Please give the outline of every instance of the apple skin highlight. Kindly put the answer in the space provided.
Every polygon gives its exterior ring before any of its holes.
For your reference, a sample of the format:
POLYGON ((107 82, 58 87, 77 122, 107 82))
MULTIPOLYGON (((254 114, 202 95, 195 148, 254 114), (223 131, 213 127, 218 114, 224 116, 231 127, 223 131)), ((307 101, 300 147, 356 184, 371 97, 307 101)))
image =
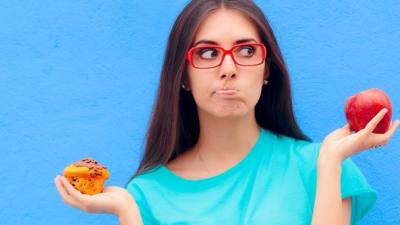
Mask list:
POLYGON ((384 108, 387 108, 388 110, 382 119, 377 126, 373 131, 373 133, 383 134, 389 129, 391 120, 392 112, 392 106, 389 98, 387 94, 383 91, 377 88, 373 88, 366 90, 362 91, 354 95, 349 97, 346 101, 345 106, 345 115, 348 122, 351 130, 356 132, 364 128, 368 123, 378 112, 384 108))

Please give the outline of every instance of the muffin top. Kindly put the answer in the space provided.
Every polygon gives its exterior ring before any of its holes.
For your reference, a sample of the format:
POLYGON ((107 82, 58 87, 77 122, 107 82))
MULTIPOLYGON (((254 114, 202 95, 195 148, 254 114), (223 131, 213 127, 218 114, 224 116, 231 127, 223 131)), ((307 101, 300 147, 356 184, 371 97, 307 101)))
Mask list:
POLYGON ((103 169, 107 169, 108 168, 99 163, 95 160, 91 158, 87 157, 77 161, 72 164, 73 165, 77 167, 85 167, 89 168, 90 176, 93 177, 102 176, 102 173, 103 169))

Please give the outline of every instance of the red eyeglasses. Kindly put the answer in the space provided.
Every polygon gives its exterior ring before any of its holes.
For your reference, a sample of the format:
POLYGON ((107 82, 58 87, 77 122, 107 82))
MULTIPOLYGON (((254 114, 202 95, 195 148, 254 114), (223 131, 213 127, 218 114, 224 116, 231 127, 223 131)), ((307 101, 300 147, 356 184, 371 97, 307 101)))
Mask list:
POLYGON ((259 65, 263 63, 266 57, 266 49, 264 45, 259 43, 245 43, 239 44, 233 46, 230 50, 226 50, 219 46, 213 45, 209 45, 196 47, 192 47, 188 52, 187 59, 193 67, 201 69, 206 69, 213 68, 217 67, 221 65, 226 55, 229 54, 235 63, 236 64, 242 66, 254 66, 259 65))

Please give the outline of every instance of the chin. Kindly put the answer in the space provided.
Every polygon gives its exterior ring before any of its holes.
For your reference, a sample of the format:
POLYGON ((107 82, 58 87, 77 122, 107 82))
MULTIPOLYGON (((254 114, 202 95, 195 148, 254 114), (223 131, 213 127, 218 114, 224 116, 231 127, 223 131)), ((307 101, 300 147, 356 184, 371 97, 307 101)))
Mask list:
POLYGON ((239 104, 235 105, 225 105, 218 107, 215 113, 215 116, 219 118, 239 118, 244 117, 250 112, 244 108, 243 105, 239 104))
POLYGON ((252 112, 251 108, 247 107, 249 106, 243 102, 239 101, 228 101, 223 103, 219 102, 218 102, 214 104, 208 104, 203 106, 205 107, 199 107, 197 108, 199 113, 205 115, 220 119, 236 119, 243 118, 247 116, 252 112))

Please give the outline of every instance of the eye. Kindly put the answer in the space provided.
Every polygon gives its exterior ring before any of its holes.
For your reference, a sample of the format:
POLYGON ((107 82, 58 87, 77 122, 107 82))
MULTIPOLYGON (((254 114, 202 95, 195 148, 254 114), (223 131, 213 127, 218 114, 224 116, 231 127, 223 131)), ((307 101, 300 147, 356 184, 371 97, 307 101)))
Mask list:
POLYGON ((255 49, 253 46, 249 45, 247 46, 243 46, 238 49, 240 57, 241 56, 250 57, 254 55, 255 49))
POLYGON ((217 57, 219 53, 217 49, 213 48, 200 48, 197 52, 197 56, 198 54, 201 58, 206 59, 211 59, 217 57))

